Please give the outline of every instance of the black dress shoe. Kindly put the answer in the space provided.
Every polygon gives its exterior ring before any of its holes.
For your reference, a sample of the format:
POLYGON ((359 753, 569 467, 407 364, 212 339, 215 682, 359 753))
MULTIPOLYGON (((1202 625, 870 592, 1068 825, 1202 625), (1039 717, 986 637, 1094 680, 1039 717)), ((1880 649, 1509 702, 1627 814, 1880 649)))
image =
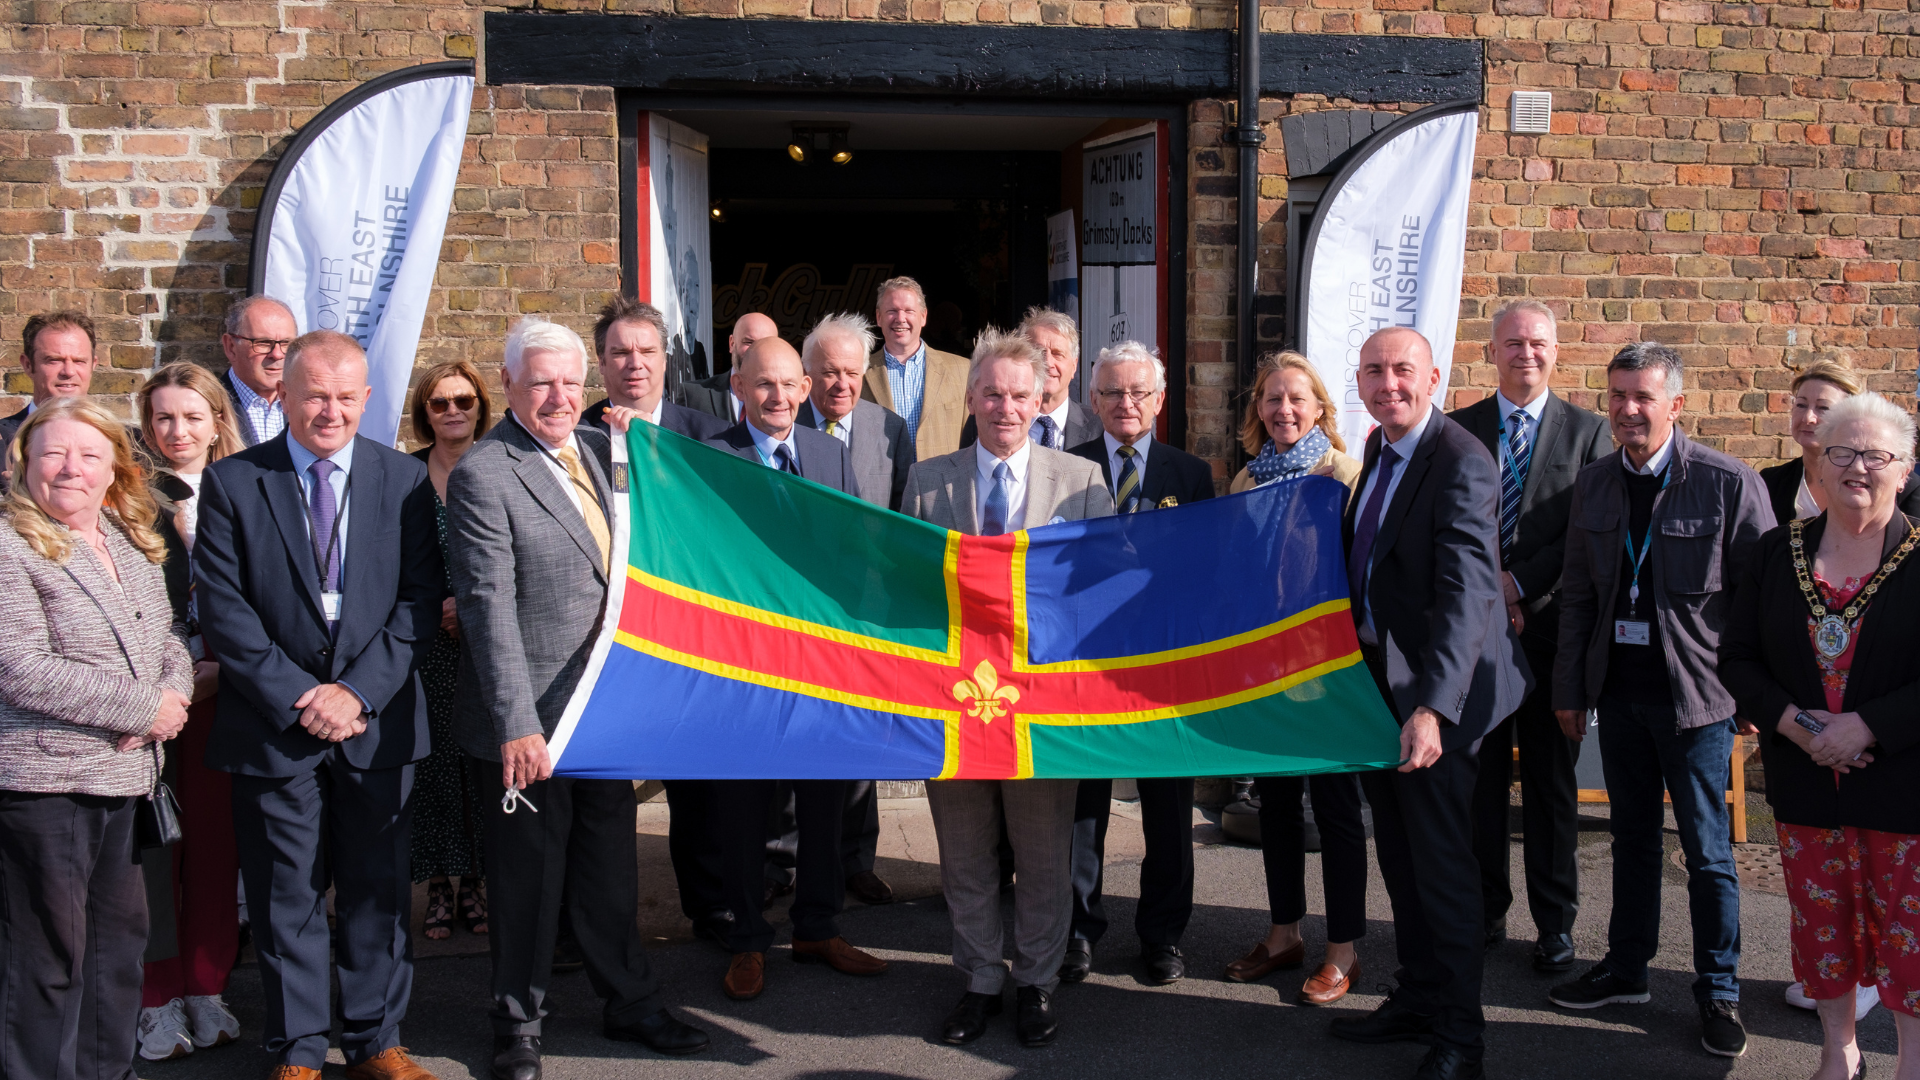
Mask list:
POLYGON ((1396 1041, 1424 1041, 1430 1038, 1434 1017, 1412 1011, 1399 1003, 1391 995, 1368 1016, 1336 1019, 1330 1024, 1329 1032, 1336 1037, 1361 1043, 1382 1043, 1396 1041))
POLYGON ((1051 995, 1045 990, 1036 986, 1020 986, 1017 991, 1017 1034, 1022 1045, 1028 1047, 1041 1047, 1050 1044, 1057 1033, 1057 1026, 1051 1006, 1051 995))
POLYGON ((1575 949, 1570 935, 1562 933, 1541 933, 1537 941, 1532 960, 1535 970, 1543 972, 1563 972, 1571 969, 1576 961, 1575 949))
POLYGON ((941 1041, 951 1045, 965 1045, 979 1038, 985 1032, 987 1019, 1003 1012, 1002 996, 967 992, 942 1023, 941 1041))
POLYGON ((1431 1048, 1416 1070, 1413 1080, 1480 1080, 1484 1076, 1482 1052, 1470 1051, 1448 1044, 1436 1044, 1431 1048))
POLYGON ((1498 947, 1505 942, 1507 935, 1505 923, 1504 921, 1484 928, 1483 943, 1484 950, 1490 951, 1498 947))
POLYGON ((766 883, 762 898, 761 907, 763 911, 770 909, 777 899, 794 893, 796 887, 792 882, 782 883, 769 880, 766 883))
POLYGON ((735 923, 731 911, 718 911, 693 921, 693 934, 696 939, 704 939, 730 952, 729 937, 735 923))
POLYGON ((667 1010, 663 1009, 650 1015, 622 1026, 607 1025, 603 1030, 606 1037, 618 1041, 638 1042, 659 1053, 671 1055, 687 1055, 706 1050, 710 1044, 710 1039, 704 1031, 675 1019, 667 1010))
POLYGON ((1143 948, 1142 959, 1146 963, 1148 981, 1155 985, 1167 985, 1181 980, 1185 974, 1184 954, 1175 945, 1148 945, 1143 948))
POLYGON ((515 1036, 497 1036, 494 1041, 494 1055, 491 1067, 492 1080, 540 1080, 542 1071, 541 1060, 541 1040, 539 1036, 519 1035, 515 1036))
POLYGON ((868 870, 847 876, 845 884, 847 891, 851 892, 864 903, 875 906, 888 904, 893 901, 894 895, 891 886, 872 871, 868 870))
POLYGON ((1091 943, 1081 938, 1072 938, 1069 943, 1058 974, 1060 981, 1064 983, 1077 983, 1085 980, 1091 972, 1091 943))
POLYGON ((569 931, 559 935, 554 946, 551 969, 554 974, 564 974, 580 971, 585 967, 584 958, 577 940, 569 931))

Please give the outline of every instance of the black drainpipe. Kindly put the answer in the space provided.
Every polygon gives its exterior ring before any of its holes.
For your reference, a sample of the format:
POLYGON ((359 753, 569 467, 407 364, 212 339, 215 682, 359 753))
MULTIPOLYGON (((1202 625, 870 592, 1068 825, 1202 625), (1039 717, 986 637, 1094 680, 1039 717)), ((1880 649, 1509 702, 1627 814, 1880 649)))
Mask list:
POLYGON ((1239 0, 1239 87, 1238 124, 1232 135, 1239 148, 1237 312, 1238 387, 1243 390, 1250 384, 1258 359, 1255 305, 1258 277, 1258 156, 1265 139, 1258 123, 1261 79, 1259 0, 1239 0))

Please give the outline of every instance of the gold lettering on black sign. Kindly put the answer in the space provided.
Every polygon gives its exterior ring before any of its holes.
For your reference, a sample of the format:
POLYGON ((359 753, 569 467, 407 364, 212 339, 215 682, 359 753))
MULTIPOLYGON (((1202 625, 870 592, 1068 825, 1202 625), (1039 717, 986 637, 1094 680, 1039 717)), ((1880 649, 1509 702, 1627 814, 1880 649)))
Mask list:
POLYGON ((875 306, 874 287, 893 274, 893 264, 855 264, 843 284, 826 284, 819 269, 811 263, 799 263, 786 267, 769 285, 767 281, 768 263, 747 263, 737 283, 717 288, 713 305, 717 341, 725 338, 739 316, 758 311, 774 319, 782 337, 797 345, 822 317, 839 312, 857 312, 872 318, 875 306))

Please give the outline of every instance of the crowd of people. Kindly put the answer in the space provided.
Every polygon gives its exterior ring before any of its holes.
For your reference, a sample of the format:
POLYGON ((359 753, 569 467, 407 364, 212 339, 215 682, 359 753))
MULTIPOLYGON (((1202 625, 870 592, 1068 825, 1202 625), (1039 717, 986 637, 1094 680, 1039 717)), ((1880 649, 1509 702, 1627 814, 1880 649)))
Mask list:
MULTIPOLYGON (((709 1036, 671 1013, 640 938, 631 782, 556 776, 547 746, 584 671, 622 555, 614 550, 611 439, 644 422, 945 528, 988 536, 1062 520, 1165 510, 1216 495, 1211 466, 1155 437, 1168 377, 1153 349, 1128 341, 1100 351, 1077 400, 1080 340, 1072 318, 1037 308, 1014 330, 982 332, 969 358, 927 348, 923 290, 898 277, 879 286, 874 316, 831 314, 795 349, 761 313, 734 325, 722 376, 669 389, 663 316, 644 302, 613 298, 591 336, 529 315, 506 336, 499 417, 485 376, 465 361, 430 367, 412 391, 410 456, 358 434, 369 393, 366 357, 351 337, 309 331, 276 299, 253 296, 228 310, 223 377, 186 362, 162 366, 139 391, 133 429, 88 395, 98 343, 83 314, 34 315, 21 340, 33 403, 0 423, 6 454, 0 609, 0 1065, 20 1080, 121 1080, 135 1061, 205 1052, 240 1035, 223 996, 244 927, 258 956, 273 1080, 318 1080, 336 1022, 350 1080, 432 1080, 399 1041, 412 984, 411 889, 426 882, 425 936, 487 935, 494 1077, 538 1080, 554 972, 585 967, 609 1037, 675 1055, 706 1050, 709 1036), (595 362, 607 399, 584 402, 595 362)), ((1816 1009, 1825 1035, 1817 1080, 1857 1076, 1856 1021, 1878 1002, 1896 1015, 1902 1078, 1920 1076, 1920 689, 1904 655, 1920 633, 1915 422, 1837 358, 1799 372, 1790 417, 1801 457, 1764 473, 1684 435, 1682 359, 1664 344, 1627 344, 1606 365, 1603 417, 1553 391, 1559 334, 1551 309, 1523 299, 1497 311, 1488 348, 1498 392, 1449 414, 1429 342, 1405 327, 1379 330, 1360 349, 1356 392, 1377 427, 1351 448, 1313 363, 1294 351, 1267 356, 1246 391, 1242 468, 1228 492, 1318 475, 1346 485, 1347 574, 1360 654, 1402 730, 1397 770, 1254 780, 1272 928, 1223 974, 1247 982, 1306 966, 1307 818, 1319 836, 1327 942, 1296 1000, 1328 1006, 1353 989, 1366 917, 1368 807, 1400 965, 1384 1003, 1329 1025, 1343 1040, 1426 1042, 1419 1079, 1483 1076, 1482 957, 1507 935, 1510 791, 1518 745, 1526 897, 1538 971, 1569 974, 1544 997, 1577 1011, 1645 1003, 1659 935, 1666 795, 1684 850, 1702 1046, 1712 1055, 1741 1056, 1739 895, 1725 798, 1738 734, 1758 734, 1789 892, 1794 1002, 1816 1009), (1605 955, 1576 975, 1576 759, 1596 737, 1611 805, 1612 900, 1605 955)), ((1102 874, 1112 781, 929 781, 961 996, 930 1033, 954 1046, 981 1038, 1014 990, 1013 1034, 1027 1047, 1056 1040, 1060 986, 1086 979, 1107 926, 1102 874), (1011 949, 1000 896, 1012 889, 1011 949)), ((842 936, 844 904, 892 899, 874 864, 879 812, 872 782, 768 779, 669 782, 670 852, 686 918, 730 956, 720 984, 737 1001, 767 992, 772 900, 791 892, 792 956, 865 978, 889 966, 842 936)), ((1192 778, 1139 782, 1146 849, 1134 922, 1147 981, 1167 985, 1189 974, 1180 941, 1193 913, 1192 778)))

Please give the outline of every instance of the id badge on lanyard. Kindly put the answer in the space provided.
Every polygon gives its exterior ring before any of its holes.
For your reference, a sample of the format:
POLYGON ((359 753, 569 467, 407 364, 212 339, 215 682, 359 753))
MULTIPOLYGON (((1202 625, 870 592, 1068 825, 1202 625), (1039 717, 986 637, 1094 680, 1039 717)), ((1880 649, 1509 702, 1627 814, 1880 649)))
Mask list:
MULTIPOLYGON (((1638 603, 1641 593, 1640 579, 1643 566, 1650 549, 1656 524, 1650 517, 1647 532, 1637 552, 1632 541, 1630 525, 1625 531, 1626 550, 1633 568, 1633 576, 1628 593, 1630 615, 1639 615, 1638 603)), ((1629 618, 1614 620, 1613 642, 1617 644, 1647 646, 1651 644, 1651 620, 1629 618)), ((1662 474, 1661 491, 1665 489, 1671 477, 1671 462, 1662 474)))

